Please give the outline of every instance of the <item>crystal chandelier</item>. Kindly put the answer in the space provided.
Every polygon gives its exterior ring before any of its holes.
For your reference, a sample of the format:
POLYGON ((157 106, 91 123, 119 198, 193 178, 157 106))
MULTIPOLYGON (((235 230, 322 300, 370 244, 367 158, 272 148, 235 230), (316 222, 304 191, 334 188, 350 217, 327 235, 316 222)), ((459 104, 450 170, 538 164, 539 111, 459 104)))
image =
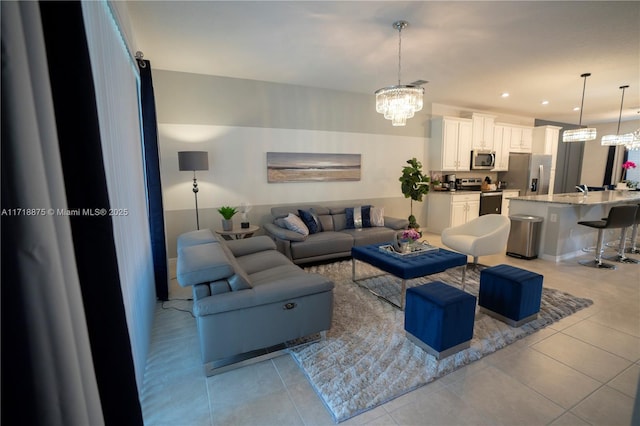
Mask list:
MULTIPOLYGON (((563 132, 563 142, 569 142, 590 141, 596 139, 597 134, 597 130, 594 128, 580 128, 576 129, 567 130, 563 132)), ((584 102, 584 97, 586 86, 586 79, 592 74, 588 73, 585 73, 580 76, 584 78, 583 92, 582 97, 582 101, 580 109, 580 117, 579 126, 581 126, 583 106, 584 102)))
POLYGON ((603 136, 601 140, 601 145, 604 146, 625 145, 633 139, 633 134, 629 133, 624 135, 619 135, 620 129, 621 118, 623 106, 624 97, 625 89, 629 87, 628 85, 618 87, 622 90, 622 98, 621 102, 619 120, 616 134, 611 134, 603 136))
POLYGON ((625 148, 628 150, 640 150, 640 128, 638 128, 632 133, 626 134, 622 136, 626 136, 625 137, 626 142, 625 143, 625 148))
POLYGON ((376 98, 376 112, 384 114, 385 119, 391 120, 393 126, 405 126, 407 118, 412 118, 416 112, 422 110, 423 106, 423 100, 424 88, 417 85, 401 85, 401 31, 408 26, 408 22, 404 21, 397 21, 392 26, 399 31, 398 67, 398 84, 379 89, 375 92, 376 98))

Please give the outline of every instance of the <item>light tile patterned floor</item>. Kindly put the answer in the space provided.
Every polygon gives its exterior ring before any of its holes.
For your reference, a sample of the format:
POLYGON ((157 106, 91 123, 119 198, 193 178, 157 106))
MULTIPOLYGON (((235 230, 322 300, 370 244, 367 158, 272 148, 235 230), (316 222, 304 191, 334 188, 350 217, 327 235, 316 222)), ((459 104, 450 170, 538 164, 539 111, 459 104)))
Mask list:
MULTIPOLYGON (((577 265, 578 258, 556 264, 538 259, 529 261, 498 255, 482 258, 480 262, 490 265, 505 263, 535 271, 545 275, 545 285, 594 300, 594 305, 445 377, 341 424, 404 425, 630 425, 640 377, 640 265, 620 264, 617 271, 601 271, 577 265)), ((294 361, 287 355, 208 378, 202 373, 195 322, 190 313, 180 311, 185 302, 171 301, 157 307, 151 348, 141 400, 146 425, 332 425, 332 418, 294 361)), ((189 298, 190 289, 176 289, 173 282, 171 297, 189 298)), ((426 235, 432 244, 441 245, 437 235, 426 235)))

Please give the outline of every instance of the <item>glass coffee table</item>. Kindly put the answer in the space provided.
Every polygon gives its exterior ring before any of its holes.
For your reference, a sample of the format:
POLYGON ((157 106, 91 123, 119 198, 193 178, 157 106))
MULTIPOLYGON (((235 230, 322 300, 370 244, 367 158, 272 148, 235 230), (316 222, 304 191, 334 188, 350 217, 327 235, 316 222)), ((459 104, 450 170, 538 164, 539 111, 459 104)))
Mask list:
POLYGON ((417 254, 403 255, 388 252, 380 248, 380 244, 353 247, 351 251, 352 259, 352 278, 355 283, 367 289, 380 298, 404 311, 406 284, 407 280, 443 272, 453 267, 462 267, 461 285, 464 291, 466 274, 467 256, 462 254, 441 248, 417 254), (356 265, 358 261, 364 262, 396 277, 401 279, 400 305, 395 303, 383 295, 377 293, 365 285, 358 282, 371 277, 356 277, 356 265))

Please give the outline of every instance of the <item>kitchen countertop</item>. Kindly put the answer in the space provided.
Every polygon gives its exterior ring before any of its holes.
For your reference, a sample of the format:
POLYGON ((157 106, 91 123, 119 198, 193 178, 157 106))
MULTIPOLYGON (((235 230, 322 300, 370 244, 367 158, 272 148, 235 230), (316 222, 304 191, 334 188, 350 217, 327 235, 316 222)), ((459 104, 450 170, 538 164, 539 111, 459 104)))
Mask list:
POLYGON ((517 189, 499 189, 501 190, 492 191, 470 190, 459 190, 453 191, 435 190, 431 190, 428 194, 435 193, 440 193, 453 195, 458 194, 479 194, 488 192, 493 193, 516 192, 520 191, 517 189))
POLYGON ((523 196, 509 199, 511 200, 571 205, 587 205, 610 204, 632 202, 636 201, 640 202, 640 191, 610 190, 612 191, 591 191, 585 196, 582 192, 545 195, 541 195, 523 196))

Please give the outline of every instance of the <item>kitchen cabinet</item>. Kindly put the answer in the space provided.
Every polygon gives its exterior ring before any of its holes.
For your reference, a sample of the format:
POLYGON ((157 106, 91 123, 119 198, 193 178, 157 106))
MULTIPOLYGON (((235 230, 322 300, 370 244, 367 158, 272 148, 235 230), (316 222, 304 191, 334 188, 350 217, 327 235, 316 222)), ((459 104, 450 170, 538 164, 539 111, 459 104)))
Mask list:
POLYGON ((472 123, 472 149, 490 150, 494 150, 494 134, 495 120, 496 116, 478 113, 474 113, 471 115, 472 123))
POLYGON ((511 129, 510 152, 527 153, 532 153, 533 133, 533 127, 526 126, 512 125, 507 125, 511 129))
POLYGON ((480 200, 480 192, 439 192, 433 191, 428 194, 427 223, 427 231, 439 234, 446 228, 461 225, 479 216, 480 200))
POLYGON ((508 169, 511 137, 511 129, 506 127, 505 125, 496 123, 494 127, 494 147, 496 155, 495 167, 491 170, 495 172, 502 171, 507 171, 508 169))
POLYGON ((555 182, 556 163, 558 152, 559 133, 562 127, 546 125, 533 128, 533 135, 532 152, 535 153, 552 155, 551 172, 549 186, 549 194, 553 194, 553 190, 555 182))
POLYGON ((429 153, 428 164, 430 170, 449 171, 470 171, 471 149, 472 121, 468 119, 453 117, 440 117, 432 119, 431 124, 431 140, 429 146, 429 153))
POLYGON ((514 198, 519 196, 519 190, 503 190, 502 195, 502 199, 501 214, 508 217, 509 215, 509 200, 510 198, 514 198))

